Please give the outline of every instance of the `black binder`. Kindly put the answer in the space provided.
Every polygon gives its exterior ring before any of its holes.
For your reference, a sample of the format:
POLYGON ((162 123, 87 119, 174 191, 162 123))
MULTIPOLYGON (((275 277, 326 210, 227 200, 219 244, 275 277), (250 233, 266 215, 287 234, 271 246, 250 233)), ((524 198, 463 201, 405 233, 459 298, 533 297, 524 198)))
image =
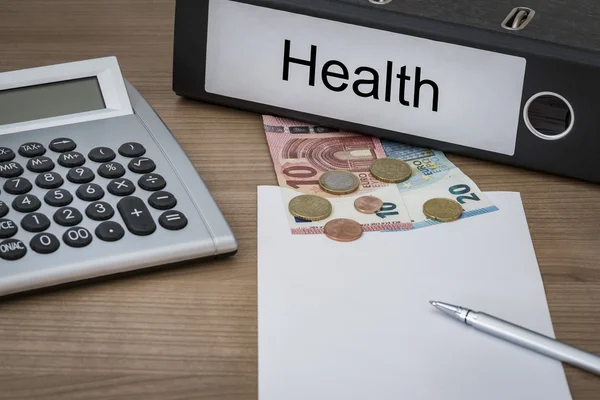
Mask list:
POLYGON ((180 96, 266 114, 272 114, 431 148, 600 183, 600 168, 596 156, 600 149, 600 29, 597 22, 600 3, 590 0, 530 0, 520 3, 504 0, 457 0, 445 2, 417 0, 176 0, 173 89, 180 96))

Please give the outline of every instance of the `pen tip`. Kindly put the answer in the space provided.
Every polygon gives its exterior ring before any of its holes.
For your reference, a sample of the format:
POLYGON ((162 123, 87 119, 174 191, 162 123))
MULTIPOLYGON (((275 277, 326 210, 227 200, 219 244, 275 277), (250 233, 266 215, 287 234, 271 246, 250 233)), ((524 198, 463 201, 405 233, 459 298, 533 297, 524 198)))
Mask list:
POLYGON ((437 305, 437 301, 429 301, 432 306, 436 306, 437 305))

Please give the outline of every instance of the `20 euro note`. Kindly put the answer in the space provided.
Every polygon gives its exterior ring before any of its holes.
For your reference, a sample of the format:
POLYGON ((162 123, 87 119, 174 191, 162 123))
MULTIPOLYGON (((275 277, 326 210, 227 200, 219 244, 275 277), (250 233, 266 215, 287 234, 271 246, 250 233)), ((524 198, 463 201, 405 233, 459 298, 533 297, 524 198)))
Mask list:
POLYGON ((271 116, 262 116, 270 151, 276 171, 279 184, 282 188, 282 197, 286 206, 292 198, 301 194, 315 194, 326 198, 332 203, 333 214, 323 221, 307 221, 288 215, 291 228, 293 234, 315 234, 323 232, 323 227, 329 220, 337 218, 351 218, 362 224, 364 231, 408 230, 426 227, 438 223, 426 218, 422 211, 423 203, 434 197, 444 197, 457 200, 463 207, 462 219, 498 210, 483 194, 471 179, 450 162, 442 152, 405 145, 355 133, 347 132, 271 116), (406 181, 399 184, 390 184, 379 181, 370 174, 369 169, 374 160, 385 157, 398 158, 410 164, 413 175, 406 181), (329 194, 320 188, 318 180, 323 173, 333 170, 345 170, 354 173, 361 183, 358 192, 342 196, 329 194), (375 214, 362 214, 354 208, 354 199, 366 195, 372 195, 380 198, 384 203, 382 210, 375 214))

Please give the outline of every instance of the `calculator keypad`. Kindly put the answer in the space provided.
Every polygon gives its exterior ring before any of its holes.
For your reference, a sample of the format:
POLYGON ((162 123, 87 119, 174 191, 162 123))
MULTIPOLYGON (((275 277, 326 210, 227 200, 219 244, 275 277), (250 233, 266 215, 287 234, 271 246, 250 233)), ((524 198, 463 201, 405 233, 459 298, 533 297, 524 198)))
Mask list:
POLYGON ((27 248, 24 243, 20 240, 16 239, 8 239, 0 242, 0 258, 7 260, 17 260, 25 256, 27 252, 27 248))
POLYGON ((1 218, 7 215, 9 211, 9 208, 7 204, 2 201, 0 201, 0 218, 1 218))
POLYGON ((73 207, 63 207, 55 212, 53 218, 56 223, 62 226, 74 226, 80 223, 83 219, 81 212, 77 209, 73 207))
POLYGON ((33 172, 39 173, 43 172, 47 172, 53 170, 55 166, 54 162, 49 157, 43 156, 39 156, 41 157, 37 157, 30 159, 27 163, 27 169, 33 172))
POLYGON ((119 147, 118 151, 122 156, 131 158, 136 157, 140 157, 144 155, 146 151, 143 145, 135 142, 128 142, 130 143, 125 143, 119 147))
POLYGON ((12 161, 8 162, 0 163, 0 178, 11 178, 19 176, 24 172, 23 167, 17 162, 12 161))
POLYGON ((18 151, 21 156, 30 158, 32 157, 36 157, 44 155, 46 151, 45 147, 41 144, 36 142, 30 142, 24 144, 20 146, 18 151))
POLYGON ((126 196, 130 195, 134 193, 136 189, 134 183, 128 179, 120 178, 122 179, 115 179, 110 182, 107 187, 108 191, 112 194, 116 196, 126 196))
POLYGON ((49 228, 51 223, 47 216, 41 213, 37 212, 35 213, 31 213, 26 215, 21 221, 21 227, 27 231, 32 232, 42 232, 49 228))
POLYGON ((29 192, 33 187, 31 183, 28 179, 20 177, 21 178, 13 178, 6 181, 5 182, 3 187, 6 192, 10 194, 16 195, 25 194, 29 192))
POLYGON ((148 209, 145 204, 140 198, 131 196, 121 199, 117 206, 119 212, 125 223, 128 230, 135 235, 144 236, 152 234, 156 229, 156 225, 150 214, 148 209))
POLYGON ((162 176, 158 174, 148 174, 142 176, 138 181, 138 185, 143 189, 149 191, 156 191, 161 190, 166 187, 166 182, 162 176))
POLYGON ((58 157, 58 162, 61 166, 69 168, 78 167, 84 164, 86 160, 84 156, 80 153, 75 151, 63 153, 58 157))
POLYGON ((160 210, 168 210, 173 208, 176 206, 177 202, 176 198, 171 193, 164 191, 159 191, 154 193, 149 197, 148 202, 153 208, 160 210))
POLYGON ((17 232, 18 231, 18 227, 17 226, 12 220, 2 218, 4 219, 0 219, 0 239, 5 239, 13 237, 17 232))
POLYGON ((15 158, 15 154, 12 149, 5 147, 0 147, 0 162, 4 162, 11 161, 15 158))
POLYGON ((62 177, 58 173, 54 172, 46 172, 48 173, 39 174, 36 179, 36 185, 41 188, 46 189, 54 189, 58 188, 63 185, 64 181, 62 177))
POLYGON ((95 176, 94 172, 90 168, 84 167, 76 167, 69 170, 67 175, 67 179, 71 182, 79 184, 88 183, 94 180, 95 176))
POLYGON ((86 209, 86 214, 90 219, 98 221, 106 221, 114 216, 114 210, 112 206, 105 202, 99 201, 90 204, 86 209))
POLYGON ((76 143, 72 140, 68 138, 58 138, 51 141, 49 147, 52 151, 61 153, 75 150, 76 146, 76 143))
POLYGON ((129 170, 135 173, 144 174, 152 172, 156 169, 156 165, 152 159, 142 157, 132 159, 128 165, 129 170))
POLYGON ((0 202, 0 258, 4 260, 17 260, 26 256, 29 247, 34 253, 45 255, 55 253, 63 244, 70 248, 82 248, 93 244, 95 237, 101 242, 117 242, 129 234, 141 237, 151 235, 158 229, 173 231, 184 229, 189 221, 183 213, 173 209, 178 203, 176 197, 170 192, 163 190, 167 185, 165 178, 156 172, 158 163, 148 157, 143 157, 147 150, 138 142, 127 142, 120 146, 117 152, 108 147, 95 147, 87 153, 87 157, 76 151, 77 144, 70 138, 55 138, 47 146, 52 152, 46 155, 46 148, 39 142, 27 142, 18 147, 18 155, 28 158, 15 160, 17 154, 8 147, 0 147, 0 178, 4 178, 2 198, 0 202), (19 238, 19 232, 34 234, 27 244, 19 238), (96 221, 97 225, 88 228, 81 225, 86 217, 90 221, 96 221), (132 180, 125 177, 128 171, 138 177, 132 180), (151 210, 159 210, 163 213, 154 218, 151 210), (59 232, 53 233, 53 227, 65 227, 59 232), (25 171, 21 163, 29 170, 27 177, 22 176, 25 171), (46 208, 40 210, 42 196, 46 208), (84 165, 88 160, 99 165, 84 165), (48 206, 56 208, 48 214, 48 206), (129 158, 117 160, 118 155, 129 158), (18 213, 10 214, 11 208, 18 213), (74 204, 75 197, 81 199, 74 204), (89 204, 82 206, 81 200, 89 204), (57 165, 68 169, 62 170, 57 165), (126 169, 122 162, 128 164, 126 169), (60 187, 69 182, 65 188, 60 187), (112 200, 104 198, 109 195, 112 200), (136 195, 138 189, 142 190, 136 195))
POLYGON ((97 171, 100 176, 109 179, 119 178, 126 174, 125 169, 121 163, 115 162, 109 162, 99 166, 97 171))
POLYGON ((28 213, 36 211, 41 207, 41 202, 36 196, 31 194, 22 195, 15 197, 13 201, 12 206, 16 211, 24 213, 28 213))
POLYGON ((68 205, 72 203, 73 199, 72 194, 68 191, 64 189, 57 189, 48 191, 43 200, 49 205, 55 207, 63 207, 68 205))
POLYGON ((90 244, 93 239, 91 234, 86 228, 82 227, 73 227, 64 232, 63 240, 67 245, 75 248, 79 248, 84 247, 90 244))
POLYGON ((162 214, 159 218, 159 222, 162 227, 169 230, 178 230, 182 229, 186 226, 188 222, 184 214, 178 211, 172 210, 174 211, 168 211, 162 214))
POLYGON ((95 231, 96 236, 100 239, 104 241, 110 242, 114 242, 119 240, 125 236, 125 232, 122 226, 116 222, 112 221, 106 221, 100 224, 99 224, 95 231))
POLYGON ((55 252, 60 246, 60 242, 56 236, 50 233, 40 233, 33 237, 30 242, 30 246, 32 250, 38 253, 43 254, 49 254, 55 252))
POLYGON ((115 152, 111 149, 107 147, 97 147, 93 149, 88 153, 88 158, 93 161, 102 163, 107 162, 114 160, 116 156, 115 152))

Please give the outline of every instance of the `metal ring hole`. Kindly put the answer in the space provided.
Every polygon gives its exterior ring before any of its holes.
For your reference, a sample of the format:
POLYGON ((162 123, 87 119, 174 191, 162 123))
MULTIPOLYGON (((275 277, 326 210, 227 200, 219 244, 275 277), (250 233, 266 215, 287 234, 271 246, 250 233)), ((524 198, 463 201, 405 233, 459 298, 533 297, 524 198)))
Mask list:
POLYGON ((556 140, 564 137, 571 132, 575 121, 573 108, 569 102, 561 95, 551 92, 541 92, 531 97, 524 106, 524 120, 529 130, 535 135, 546 140, 556 140))

